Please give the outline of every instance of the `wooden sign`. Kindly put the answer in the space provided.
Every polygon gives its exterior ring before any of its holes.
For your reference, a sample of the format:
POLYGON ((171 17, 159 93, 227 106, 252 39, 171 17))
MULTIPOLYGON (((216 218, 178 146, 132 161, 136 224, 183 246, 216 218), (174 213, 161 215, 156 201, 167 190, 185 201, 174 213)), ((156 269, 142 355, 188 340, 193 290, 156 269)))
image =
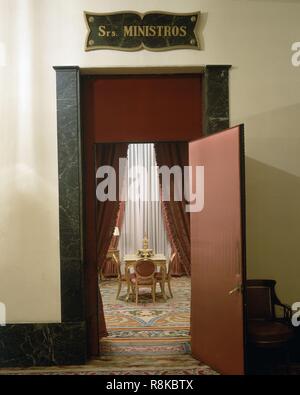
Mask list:
POLYGON ((154 51, 164 51, 176 49, 200 49, 199 40, 197 36, 197 29, 200 18, 200 12, 185 14, 176 14, 164 12, 149 12, 145 14, 141 14, 136 12, 119 12, 107 14, 101 14, 85 12, 85 17, 88 28, 88 35, 86 43, 86 51, 102 49, 110 49, 128 51, 137 51, 143 49, 154 51))

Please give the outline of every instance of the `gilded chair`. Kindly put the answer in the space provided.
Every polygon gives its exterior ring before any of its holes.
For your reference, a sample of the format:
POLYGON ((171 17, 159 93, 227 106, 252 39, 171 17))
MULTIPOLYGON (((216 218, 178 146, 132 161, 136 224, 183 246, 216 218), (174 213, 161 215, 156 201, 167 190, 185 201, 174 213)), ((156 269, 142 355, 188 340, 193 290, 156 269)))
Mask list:
POLYGON ((256 349, 280 349, 285 352, 288 368, 289 366, 289 345, 294 336, 294 332, 291 323, 292 312, 290 307, 281 303, 277 296, 275 291, 276 281, 272 280, 247 280, 247 301, 248 331, 248 338, 250 345, 256 349), (279 315, 277 310, 281 310, 281 314, 279 315))
POLYGON ((160 284, 160 287, 163 292, 164 283, 163 282, 165 277, 165 282, 166 284, 167 282, 170 295, 171 298, 173 298, 173 295, 171 287, 172 273, 172 271, 176 255, 176 253, 173 253, 169 260, 168 267, 168 272, 167 272, 164 277, 164 273, 160 272, 158 272, 155 274, 156 282, 160 284))
POLYGON ((156 265, 152 260, 148 259, 143 259, 136 262, 135 267, 135 271, 134 275, 130 277, 130 281, 132 289, 135 294, 136 298, 136 304, 138 304, 139 294, 139 288, 150 288, 151 290, 153 303, 155 303, 155 294, 156 282, 155 275, 156 265))
POLYGON ((122 286, 122 280, 121 267, 121 263, 117 255, 116 254, 112 254, 112 261, 116 269, 117 273, 118 288, 117 293, 116 299, 118 300, 121 292, 122 286))

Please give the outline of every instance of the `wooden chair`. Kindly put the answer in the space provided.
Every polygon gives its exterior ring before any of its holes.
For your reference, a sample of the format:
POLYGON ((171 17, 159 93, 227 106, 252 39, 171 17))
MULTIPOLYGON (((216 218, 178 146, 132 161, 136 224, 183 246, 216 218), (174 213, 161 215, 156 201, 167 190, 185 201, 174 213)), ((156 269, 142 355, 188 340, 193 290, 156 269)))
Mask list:
POLYGON ((120 259, 120 251, 115 248, 109 248, 105 261, 103 263, 100 267, 100 278, 103 282, 106 278, 118 277, 118 273, 116 269, 115 263, 113 260, 113 253, 119 261, 120 259))
POLYGON ((291 340, 293 339, 294 333, 291 323, 292 312, 290 307, 281 303, 277 296, 275 291, 276 281, 272 280, 247 280, 247 301, 248 305, 247 309, 248 321, 248 329, 249 343, 256 348, 263 349, 281 349, 286 352, 287 364, 289 367, 289 345, 291 340), (278 317, 276 313, 276 306, 282 310, 282 316, 278 317))
POLYGON ((152 298, 154 304, 155 302, 155 294, 156 282, 155 275, 156 265, 152 260, 148 259, 143 259, 136 262, 135 267, 135 271, 134 275, 130 277, 130 281, 132 288, 133 292, 136 296, 136 304, 138 304, 139 292, 139 288, 143 287, 143 288, 147 287, 151 288, 152 298))
POLYGON ((117 255, 113 253, 112 256, 112 260, 115 266, 117 271, 118 289, 116 298, 118 301, 121 292, 122 286, 122 280, 121 267, 121 263, 118 256, 117 255))
MULTIPOLYGON (((173 298, 173 295, 171 287, 172 274, 172 270, 176 255, 176 253, 173 253, 169 260, 168 269, 168 271, 166 275, 165 276, 165 282, 166 284, 167 282, 170 295, 171 298, 173 298)), ((159 272, 158 272, 155 274, 156 282, 160 284, 160 287, 162 291, 164 286, 163 281, 163 273, 159 272)))

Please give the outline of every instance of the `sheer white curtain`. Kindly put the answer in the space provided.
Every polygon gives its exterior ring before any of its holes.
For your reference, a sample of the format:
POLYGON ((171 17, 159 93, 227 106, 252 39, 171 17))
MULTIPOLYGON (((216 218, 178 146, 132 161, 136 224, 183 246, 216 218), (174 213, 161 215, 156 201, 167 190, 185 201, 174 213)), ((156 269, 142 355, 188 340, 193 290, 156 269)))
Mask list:
POLYGON ((168 239, 162 214, 162 206, 160 200, 160 190, 154 146, 153 144, 130 144, 128 154, 128 175, 126 192, 127 198, 123 225, 121 229, 119 245, 121 259, 127 254, 134 254, 138 249, 142 248, 143 243, 143 239, 146 233, 149 240, 149 248, 153 249, 155 253, 162 253, 168 258, 171 252, 171 248, 168 239))

